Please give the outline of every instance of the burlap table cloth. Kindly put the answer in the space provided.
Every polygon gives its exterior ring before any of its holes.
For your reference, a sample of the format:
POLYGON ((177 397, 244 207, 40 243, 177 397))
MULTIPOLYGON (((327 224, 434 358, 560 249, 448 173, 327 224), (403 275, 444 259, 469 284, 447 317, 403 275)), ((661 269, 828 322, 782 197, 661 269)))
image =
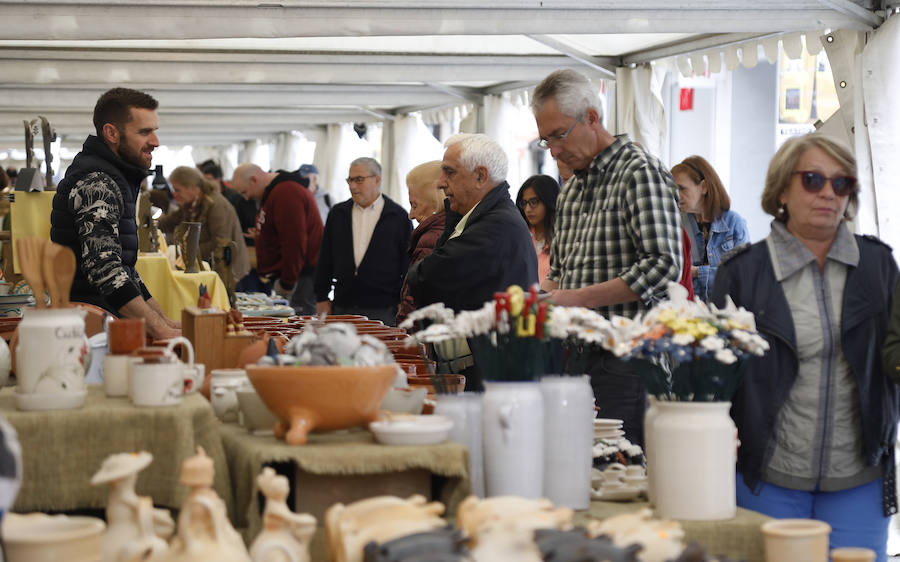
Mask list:
MULTIPOLYGON (((235 526, 242 529, 245 537, 251 539, 257 535, 261 527, 260 509, 256 484, 256 477, 267 463, 291 461, 304 471, 315 474, 340 475, 377 474, 422 469, 445 479, 436 499, 444 503, 448 514, 454 514, 456 506, 471 492, 468 452, 463 445, 449 442, 431 446, 388 446, 377 444, 370 432, 363 430, 354 430, 347 432, 311 433, 307 445, 292 446, 273 437, 253 436, 245 429, 234 424, 222 424, 220 431, 233 483, 235 498, 235 526)), ((378 490, 373 490, 372 495, 379 495, 378 490)))
POLYGON ((218 428, 220 424, 206 399, 196 393, 185 396, 180 406, 141 408, 133 406, 127 398, 107 398, 101 386, 90 385, 84 408, 73 410, 45 411, 20 411, 16 409, 12 388, 0 390, 0 413, 16 428, 23 453, 23 483, 14 507, 14 511, 65 511, 105 507, 108 493, 107 486, 92 487, 89 480, 109 454, 145 450, 153 454, 153 462, 139 474, 136 489, 139 495, 151 496, 156 505, 179 509, 189 490, 179 484, 180 462, 194 454, 199 444, 215 462, 215 489, 233 514, 233 502, 227 465, 218 428))
MULTIPOLYGON (((725 555, 732 559, 750 562, 765 562, 763 539, 760 526, 771 518, 757 512, 738 508, 736 518, 719 521, 679 521, 685 532, 685 541, 695 541, 704 546, 708 555, 725 555)), ((592 501, 589 510, 576 512, 575 525, 584 525, 591 519, 603 519, 611 516, 638 510, 649 506, 646 502, 614 502, 592 501)))

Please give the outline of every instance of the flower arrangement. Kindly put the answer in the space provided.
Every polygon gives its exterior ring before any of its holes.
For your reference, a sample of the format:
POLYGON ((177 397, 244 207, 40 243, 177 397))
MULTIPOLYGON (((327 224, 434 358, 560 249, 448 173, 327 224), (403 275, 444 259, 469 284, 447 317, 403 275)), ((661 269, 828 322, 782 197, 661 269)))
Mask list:
POLYGON ((729 298, 724 309, 688 299, 687 291, 679 284, 671 283, 668 288, 668 298, 650 310, 633 318, 614 316, 610 319, 586 308, 555 306, 539 297, 535 286, 527 293, 515 285, 478 310, 455 313, 439 303, 414 311, 400 327, 411 329, 431 323, 408 337, 408 344, 433 343, 458 338, 467 338, 483 371, 494 380, 531 380, 553 370, 547 370, 550 340, 561 340, 575 348, 598 347, 609 351, 620 358, 637 362, 650 393, 660 399, 703 401, 729 400, 742 372, 743 360, 753 355, 763 355, 769 344, 757 333, 753 314, 734 305, 729 298))

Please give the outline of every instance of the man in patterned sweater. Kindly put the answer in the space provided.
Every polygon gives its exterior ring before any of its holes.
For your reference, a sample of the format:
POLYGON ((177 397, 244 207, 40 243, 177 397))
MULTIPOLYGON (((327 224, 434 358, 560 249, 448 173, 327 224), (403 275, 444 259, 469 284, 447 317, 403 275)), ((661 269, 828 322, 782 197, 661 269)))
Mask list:
MULTIPOLYGON (((557 305, 591 307, 608 317, 615 315, 633 317, 665 296, 668 282, 679 282, 682 265, 681 226, 675 182, 664 165, 623 136, 614 137, 603 126, 598 94, 586 77, 572 70, 561 70, 550 74, 534 90, 532 105, 540 137, 539 146, 551 150, 551 155, 574 171, 575 176, 563 186, 557 202, 556 230, 550 252, 551 270, 542 287, 557 305)), ((631 365, 602 350, 582 357, 589 374, 601 417, 623 419, 627 439, 637 444, 643 444, 643 416, 647 402, 643 384, 631 365)))
POLYGON ((153 150, 160 144, 157 135, 157 101, 146 93, 124 88, 114 88, 101 95, 94 109, 93 119, 96 135, 90 135, 66 172, 53 199, 51 218, 51 238, 54 242, 71 247, 77 258, 77 270, 70 294, 72 300, 98 305, 119 317, 145 319, 148 335, 156 339, 170 338, 180 335, 180 323, 169 319, 143 283, 135 268, 138 246, 135 205, 142 181, 150 172, 153 150))

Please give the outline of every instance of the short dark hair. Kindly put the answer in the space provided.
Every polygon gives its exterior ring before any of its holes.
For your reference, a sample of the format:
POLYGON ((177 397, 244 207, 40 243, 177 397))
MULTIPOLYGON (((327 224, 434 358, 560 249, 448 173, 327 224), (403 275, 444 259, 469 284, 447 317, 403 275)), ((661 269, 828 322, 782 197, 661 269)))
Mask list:
POLYGON ((197 165, 197 167, 202 174, 207 174, 211 176, 217 180, 221 180, 223 177, 222 169, 213 159, 209 159, 204 161, 197 165))
POLYGON ((97 136, 102 137, 103 126, 107 123, 113 124, 117 129, 121 129, 131 118, 130 109, 134 107, 152 110, 156 110, 158 106, 158 101, 148 94, 128 88, 113 88, 104 93, 98 100, 95 106, 93 116, 93 122, 97 136))

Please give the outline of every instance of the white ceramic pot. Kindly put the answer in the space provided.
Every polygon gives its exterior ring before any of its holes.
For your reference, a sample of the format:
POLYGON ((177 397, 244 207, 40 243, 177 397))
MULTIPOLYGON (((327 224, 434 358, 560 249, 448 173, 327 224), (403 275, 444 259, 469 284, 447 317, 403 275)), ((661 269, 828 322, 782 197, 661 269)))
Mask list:
POLYGON ((3 518, 2 531, 7 559, 11 562, 40 562, 60 560, 76 560, 86 562, 100 562, 102 557, 102 536, 105 526, 102 520, 94 517, 55 515, 51 516, 41 513, 34 513, 23 515, 8 513, 3 518))
POLYGON ((62 308, 47 309, 27 308, 18 327, 19 335, 16 352, 18 388, 17 392, 26 394, 39 393, 79 392, 84 390, 85 364, 88 353, 88 346, 84 331, 86 311, 78 308, 62 308))
POLYGON ((512 495, 528 498, 540 498, 543 491, 543 458, 544 448, 543 429, 544 423, 542 394, 537 382, 485 382, 482 417, 486 497, 512 495))
POLYGON ((482 393, 466 392, 457 394, 440 394, 436 396, 436 404, 434 413, 446 416, 453 419, 454 425, 447 439, 464 445, 469 449, 470 477, 472 488, 472 494, 480 498, 485 497, 484 462, 482 432, 482 393))
POLYGON ((645 413, 644 422, 644 435, 647 482, 647 493, 649 506, 656 506, 656 493, 654 476, 663 471, 654 464, 654 432, 650 430, 659 411, 656 405, 658 400, 653 396, 648 396, 649 406, 645 413))
MULTIPOLYGON (((151 361, 149 357, 142 362, 132 364, 130 388, 132 403, 137 406, 167 406, 181 403, 184 392, 184 370, 185 364, 176 359, 164 362, 151 361)), ((187 338, 178 337, 170 340, 166 348, 168 356, 175 357, 172 352, 177 345, 182 345, 187 351, 188 365, 194 365, 194 355, 193 346, 187 338)))
POLYGON ((543 494, 556 505, 581 510, 590 508, 592 467, 594 398, 588 375, 578 376, 544 376, 540 382, 544 412, 544 477, 543 494))
POLYGON ((737 430, 729 416, 730 402, 689 402, 657 401, 658 413, 652 423, 653 467, 663 467, 664 477, 660 475, 654 480, 657 518, 665 519, 704 520, 732 519, 736 514, 735 491, 735 471, 737 440, 737 430))
POLYGON ((238 422, 239 406, 236 392, 242 388, 252 388, 245 370, 241 369, 215 369, 211 371, 210 386, 210 401, 216 416, 221 420, 227 422, 238 422))
POLYGON ((129 373, 131 366, 132 356, 128 355, 121 355, 105 354, 103 358, 103 383, 105 394, 109 397, 123 397, 129 395, 129 373))

